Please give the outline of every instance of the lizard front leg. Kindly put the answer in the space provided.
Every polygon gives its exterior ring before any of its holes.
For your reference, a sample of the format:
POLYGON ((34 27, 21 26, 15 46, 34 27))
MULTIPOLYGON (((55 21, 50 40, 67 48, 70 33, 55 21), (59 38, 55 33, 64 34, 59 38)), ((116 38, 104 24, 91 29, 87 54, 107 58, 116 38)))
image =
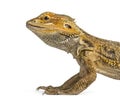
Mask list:
POLYGON ((86 58, 83 59, 81 63, 81 69, 79 75, 79 80, 72 85, 71 86, 70 88, 63 90, 59 91, 59 94, 69 95, 78 94, 82 92, 84 90, 94 81, 95 81, 96 77, 96 73, 93 63, 90 59, 86 57, 86 58))
POLYGON ((58 87, 54 87, 50 86, 47 87, 43 86, 38 87, 37 90, 42 89, 46 91, 43 93, 49 94, 53 94, 51 95, 56 94, 57 95, 59 90, 64 90, 68 89, 78 81, 80 77, 78 72, 77 74, 76 74, 68 80, 62 85, 58 87))
POLYGON ((95 69, 94 69, 92 64, 90 63, 93 63, 89 60, 86 61, 85 60, 83 64, 82 62, 80 73, 77 74, 64 83, 62 86, 58 87, 51 87, 53 86, 45 87, 39 87, 39 89, 44 89, 46 94, 54 94, 58 95, 57 94, 61 95, 65 94, 64 95, 70 94, 68 95, 73 94, 78 94, 87 88, 96 78, 96 73, 95 69))
POLYGON ((59 91, 58 94, 65 95, 75 95, 80 93, 88 87, 95 79, 96 78, 95 73, 89 73, 89 74, 85 76, 82 78, 72 86, 71 87, 71 88, 64 90, 59 91))

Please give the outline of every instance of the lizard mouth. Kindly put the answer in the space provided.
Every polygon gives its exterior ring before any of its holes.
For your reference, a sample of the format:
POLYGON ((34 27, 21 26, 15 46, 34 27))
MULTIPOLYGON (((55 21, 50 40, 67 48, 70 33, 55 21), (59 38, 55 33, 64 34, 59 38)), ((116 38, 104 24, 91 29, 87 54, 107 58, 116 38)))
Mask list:
POLYGON ((38 29, 44 29, 45 27, 32 24, 31 25, 28 21, 26 24, 27 28, 32 29, 30 28, 35 29, 33 28, 38 29))
POLYGON ((27 24, 25 25, 29 28, 33 27, 34 28, 46 28, 44 27, 35 25, 27 24))
POLYGON ((30 26, 38 28, 45 28, 45 27, 34 25, 30 25, 30 26))

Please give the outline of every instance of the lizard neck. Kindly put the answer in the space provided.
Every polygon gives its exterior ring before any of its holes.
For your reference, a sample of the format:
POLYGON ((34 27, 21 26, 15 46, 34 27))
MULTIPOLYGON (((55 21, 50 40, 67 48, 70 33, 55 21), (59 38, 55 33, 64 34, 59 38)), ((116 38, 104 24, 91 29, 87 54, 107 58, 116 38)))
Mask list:
POLYGON ((100 41, 104 41, 103 40, 94 36, 90 34, 89 34, 83 30, 81 28, 80 30, 83 34, 81 36, 80 40, 80 44, 82 44, 88 47, 95 47, 96 44, 102 42, 100 41))
POLYGON ((74 58, 77 58, 75 59, 79 58, 78 53, 79 53, 79 49, 80 51, 83 50, 91 50, 92 48, 93 51, 96 50, 97 45, 99 45, 102 41, 102 39, 96 37, 89 34, 80 28, 80 34, 79 39, 75 45, 75 46, 72 47, 71 51, 70 51, 74 58))

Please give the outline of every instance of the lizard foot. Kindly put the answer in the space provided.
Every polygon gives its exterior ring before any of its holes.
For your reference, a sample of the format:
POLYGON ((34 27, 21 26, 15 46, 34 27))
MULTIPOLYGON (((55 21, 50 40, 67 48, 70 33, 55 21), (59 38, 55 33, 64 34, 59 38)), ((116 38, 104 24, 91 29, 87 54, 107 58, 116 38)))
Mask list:
POLYGON ((46 86, 48 87, 42 86, 38 87, 37 90, 41 90, 40 89, 44 90, 44 93, 42 94, 55 95, 59 95, 59 88, 58 87, 46 86))

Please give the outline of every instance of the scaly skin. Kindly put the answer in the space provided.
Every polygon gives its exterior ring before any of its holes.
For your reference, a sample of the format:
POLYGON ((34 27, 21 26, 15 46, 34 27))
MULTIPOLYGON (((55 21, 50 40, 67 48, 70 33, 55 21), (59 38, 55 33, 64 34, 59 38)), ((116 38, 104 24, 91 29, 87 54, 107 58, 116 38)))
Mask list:
POLYGON ((96 78, 96 73, 100 73, 111 78, 117 79, 120 80, 120 43, 112 41, 101 39, 88 34, 83 30, 77 26, 72 18, 68 16, 64 15, 57 14, 50 12, 46 12, 44 13, 43 13, 39 16, 31 20, 27 21, 26 26, 42 40, 47 44, 53 47, 58 48, 72 54, 73 56, 77 61, 81 68, 80 67, 80 72, 75 75, 68 80, 62 85, 58 87, 54 87, 50 86, 47 87, 43 86, 38 87, 38 91, 40 89, 44 89, 46 94, 51 94, 55 95, 62 94, 78 94, 87 88, 96 78))

